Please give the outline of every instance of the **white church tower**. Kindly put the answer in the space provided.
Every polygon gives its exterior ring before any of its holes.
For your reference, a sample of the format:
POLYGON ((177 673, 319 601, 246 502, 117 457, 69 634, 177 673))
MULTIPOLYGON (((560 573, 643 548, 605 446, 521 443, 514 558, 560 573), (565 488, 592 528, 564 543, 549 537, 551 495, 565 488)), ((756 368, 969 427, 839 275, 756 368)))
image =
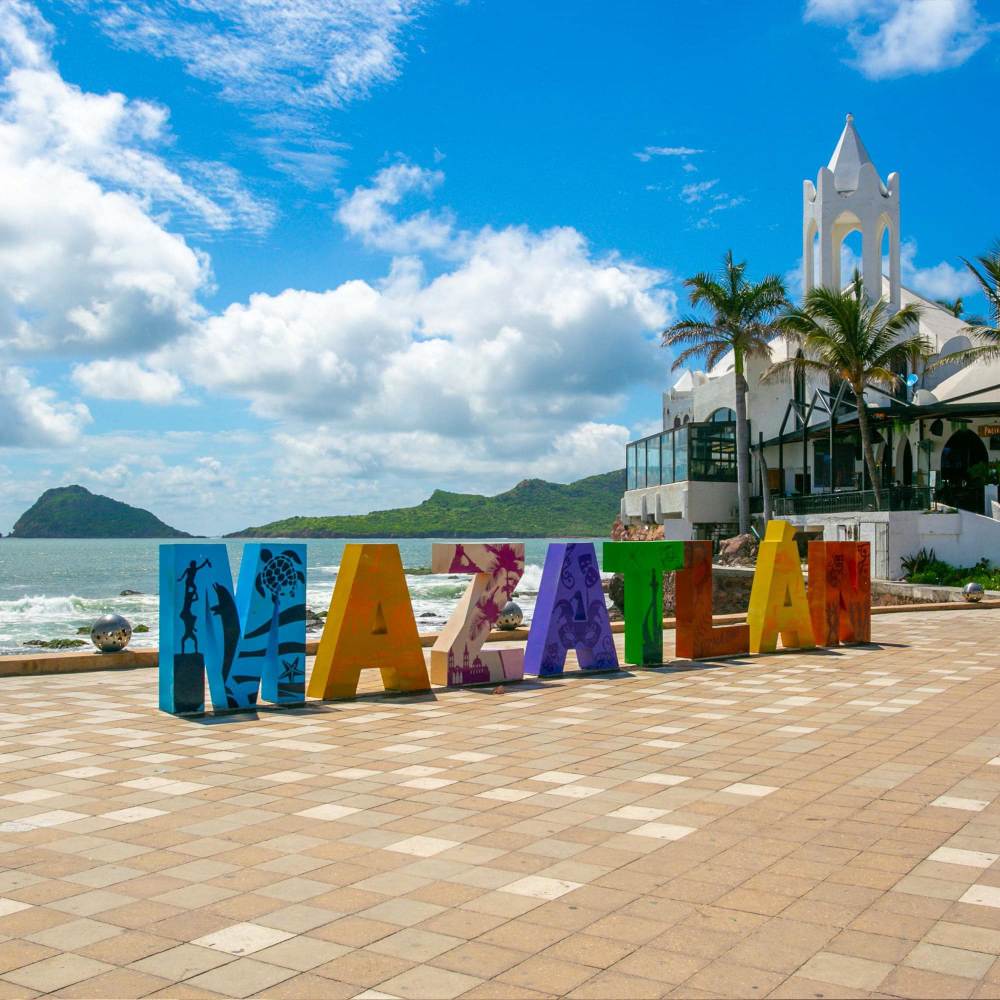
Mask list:
POLYGON ((804 180, 803 215, 803 249, 804 287, 807 292, 814 286, 817 273, 820 286, 841 289, 851 276, 841 274, 841 245, 848 234, 859 230, 862 238, 862 277, 869 294, 876 290, 883 293, 883 237, 888 231, 888 300, 893 310, 900 307, 900 226, 899 175, 895 171, 889 175, 887 184, 883 183, 853 124, 853 115, 847 114, 846 124, 828 165, 819 170, 816 186, 809 180, 804 180))

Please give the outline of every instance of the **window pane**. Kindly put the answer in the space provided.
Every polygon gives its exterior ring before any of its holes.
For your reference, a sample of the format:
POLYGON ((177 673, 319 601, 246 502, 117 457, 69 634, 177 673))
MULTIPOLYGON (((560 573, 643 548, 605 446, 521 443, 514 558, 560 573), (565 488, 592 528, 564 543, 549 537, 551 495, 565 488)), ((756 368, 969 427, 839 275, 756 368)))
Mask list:
POLYGON ((636 457, 637 480, 637 488, 642 488, 646 486, 646 441, 637 442, 636 448, 637 458, 636 457))
POLYGON ((688 434, 689 428, 685 426, 676 431, 674 435, 675 455, 675 481, 683 481, 688 479, 688 434))
POLYGON ((636 447, 633 443, 626 447, 626 486, 627 490, 632 490, 636 488, 636 447))
POLYGON ((670 483, 674 481, 673 465, 674 461, 674 439, 676 435, 672 430, 662 435, 661 456, 661 481, 664 483, 670 483))
POLYGON ((658 437, 650 439, 647 443, 647 486, 660 485, 661 481, 660 474, 660 442, 658 437))

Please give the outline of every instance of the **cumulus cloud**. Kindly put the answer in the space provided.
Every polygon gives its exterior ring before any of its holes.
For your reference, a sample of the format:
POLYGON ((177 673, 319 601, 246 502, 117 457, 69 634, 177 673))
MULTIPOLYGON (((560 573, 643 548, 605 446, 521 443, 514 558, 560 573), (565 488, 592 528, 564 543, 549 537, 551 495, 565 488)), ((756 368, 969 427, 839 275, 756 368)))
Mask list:
POLYGON ((112 400, 135 401, 155 405, 162 405, 177 401, 183 392, 183 384, 175 374, 162 370, 148 369, 136 361, 107 359, 75 366, 72 372, 72 380, 84 394, 96 398, 112 400))
POLYGON ((410 194, 430 196, 444 180, 443 172, 400 163, 385 168, 378 172, 370 185, 360 185, 342 201, 336 217, 352 235, 361 239, 366 245, 393 253, 409 253, 427 250, 442 251, 451 247, 456 235, 454 221, 450 213, 437 213, 425 210, 400 219, 393 210, 410 194))
POLYGON ((431 190, 441 178, 415 167, 380 176, 344 202, 352 208, 344 220, 358 236, 407 249, 429 246, 452 263, 430 278, 417 257, 397 256, 382 282, 349 281, 322 293, 289 288, 277 295, 256 294, 206 321, 196 332, 152 355, 151 366, 176 372, 212 392, 245 398, 258 415, 282 422, 278 432, 298 440, 301 428, 310 427, 303 467, 326 468, 330 475, 385 476, 406 468, 443 475, 441 449, 457 462, 527 469, 601 471, 618 463, 623 427, 607 432, 607 419, 635 383, 655 379, 660 365, 654 336, 672 317, 676 301, 661 272, 593 251, 579 232, 567 227, 538 232, 522 227, 463 231, 450 222, 432 242, 412 234, 426 231, 391 210, 399 201, 366 198, 369 191, 431 190), (586 457, 608 448, 601 462, 586 457), (321 438, 323 456, 312 454, 321 438))
POLYGON ((0 51, 9 70, 0 87, 0 349, 21 353, 63 351, 90 354, 110 349, 134 353, 147 350, 190 329, 201 313, 196 297, 210 280, 208 259, 166 228, 162 208, 172 207, 215 229, 258 214, 259 207, 242 189, 236 176, 219 167, 212 172, 230 193, 220 200, 182 177, 151 150, 154 143, 167 141, 165 109, 147 102, 131 101, 120 94, 91 95, 64 81, 48 58, 49 31, 32 6, 20 2, 4 5, 0 19, 0 51))
POLYGON ((21 368, 0 366, 0 447, 37 448, 67 446, 77 441, 85 425, 92 420, 85 404, 61 402, 52 390, 32 384, 26 372, 21 368))
MULTIPOLYGON (((967 268, 961 265, 956 266, 946 261, 942 261, 930 267, 920 267, 916 264, 917 244, 912 240, 902 241, 900 250, 902 281, 929 299, 954 299, 976 293, 979 289, 977 281, 967 268)), ((887 264, 883 269, 888 271, 887 264)))
POLYGON ((976 8, 975 0, 809 0, 805 9, 804 20, 846 26, 848 41, 854 51, 854 63, 865 76, 876 79, 937 71, 960 65, 986 44, 994 27, 984 22, 976 8))

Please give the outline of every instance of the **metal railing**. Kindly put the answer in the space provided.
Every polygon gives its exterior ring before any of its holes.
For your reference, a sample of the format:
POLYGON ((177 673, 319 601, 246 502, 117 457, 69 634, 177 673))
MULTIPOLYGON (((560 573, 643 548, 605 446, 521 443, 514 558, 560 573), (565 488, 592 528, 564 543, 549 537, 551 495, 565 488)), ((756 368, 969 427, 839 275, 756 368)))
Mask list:
POLYGON ((930 509, 933 491, 927 486, 893 486, 881 489, 881 508, 876 507, 874 490, 861 490, 791 496, 775 497, 773 502, 774 516, 824 514, 863 511, 921 511, 930 509))

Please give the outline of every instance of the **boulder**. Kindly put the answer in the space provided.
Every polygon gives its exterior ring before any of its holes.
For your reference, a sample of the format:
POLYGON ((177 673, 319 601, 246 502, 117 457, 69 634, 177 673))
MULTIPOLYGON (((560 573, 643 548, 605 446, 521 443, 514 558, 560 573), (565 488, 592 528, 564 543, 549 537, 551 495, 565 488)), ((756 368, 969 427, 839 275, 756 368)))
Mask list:
POLYGON ((729 566, 755 566, 759 544, 756 538, 752 534, 748 533, 722 540, 719 544, 719 549, 714 562, 720 565, 729 566))

